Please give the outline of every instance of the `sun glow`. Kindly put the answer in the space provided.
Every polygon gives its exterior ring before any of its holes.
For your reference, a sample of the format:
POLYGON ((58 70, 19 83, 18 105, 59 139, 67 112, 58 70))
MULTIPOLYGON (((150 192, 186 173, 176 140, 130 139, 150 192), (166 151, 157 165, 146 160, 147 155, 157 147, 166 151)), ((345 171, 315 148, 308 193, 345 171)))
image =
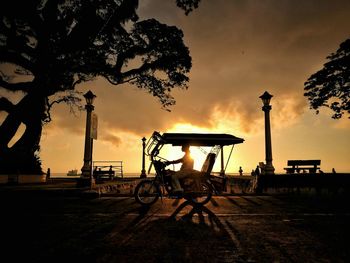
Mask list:
MULTIPOLYGON (((195 126, 188 123, 178 123, 168 130, 167 131, 167 132, 180 133, 214 133, 213 130, 207 128, 195 126)), ((210 151, 210 147, 201 147, 191 146, 190 149, 192 159, 193 157, 194 163, 194 169, 200 171, 205 160, 206 156, 210 151)), ((184 155, 181 151, 181 147, 167 147, 166 151, 167 155, 170 160, 174 160, 170 158, 172 158, 176 159, 180 158, 184 155)), ((176 169, 180 169, 181 165, 176 165, 176 169)))
POLYGON ((194 169, 200 171, 202 167, 207 155, 210 151, 210 147, 198 147, 192 146, 191 148, 190 146, 191 157, 193 158, 194 162, 194 169))
MULTIPOLYGON (((203 147, 191 146, 190 149, 190 154, 192 158, 194 161, 194 169, 200 171, 205 160, 206 156, 210 151, 211 147, 203 147)), ((182 158, 184 154, 181 150, 181 146, 176 146, 166 145, 162 148, 161 153, 161 157, 171 161, 176 160, 182 158)), ((170 166, 170 169, 179 170, 181 166, 181 164, 177 164, 170 166)))
MULTIPOLYGON (((216 126, 220 128, 210 128, 200 127, 187 123, 177 123, 166 132, 193 133, 229 133, 230 127, 228 126, 224 126, 224 122, 221 122, 216 126)), ((202 167, 208 153, 210 152, 212 147, 203 147, 191 146, 190 148, 191 156, 194 161, 194 169, 200 171, 202 167)), ((171 147, 167 147, 166 152, 169 159, 170 160, 181 158, 184 155, 181 151, 181 147, 175 147, 169 146, 171 147)), ((213 170, 218 172, 221 170, 220 163, 217 159, 213 170)), ((224 157, 228 157, 230 149, 225 149, 224 148, 225 152, 224 157)), ((176 169, 180 169, 181 165, 176 165, 176 169)), ((225 159, 225 165, 227 160, 225 159)), ((226 148, 231 148, 229 147, 223 147, 226 148)), ((219 158, 219 156, 216 157, 219 158)))

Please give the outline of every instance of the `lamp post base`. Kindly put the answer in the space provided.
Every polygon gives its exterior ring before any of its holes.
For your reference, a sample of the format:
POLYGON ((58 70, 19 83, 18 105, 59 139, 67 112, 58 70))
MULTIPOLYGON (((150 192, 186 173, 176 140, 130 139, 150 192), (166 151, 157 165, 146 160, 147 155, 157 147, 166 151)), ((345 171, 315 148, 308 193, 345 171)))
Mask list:
POLYGON ((269 175, 274 175, 275 173, 274 174, 275 168, 271 165, 273 164, 266 164, 264 168, 264 174, 269 175))
POLYGON ((140 178, 146 178, 147 177, 146 172, 145 170, 142 170, 140 176, 140 178))
POLYGON ((80 177, 77 181, 77 187, 91 187, 91 188, 95 187, 95 180, 94 178, 86 177, 80 177))

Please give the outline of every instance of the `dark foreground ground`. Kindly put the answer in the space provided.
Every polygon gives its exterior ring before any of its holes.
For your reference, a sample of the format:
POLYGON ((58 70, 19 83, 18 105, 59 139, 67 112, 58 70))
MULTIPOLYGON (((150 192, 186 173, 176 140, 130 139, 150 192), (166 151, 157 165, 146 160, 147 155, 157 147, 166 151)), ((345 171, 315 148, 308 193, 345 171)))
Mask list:
POLYGON ((142 209, 131 196, 121 196, 114 193, 105 194, 98 198, 90 198, 67 191, 53 191, 48 194, 41 191, 29 191, 15 192, 3 187, 0 191, 1 223, 1 262, 349 262, 350 256, 350 220, 350 207, 346 197, 341 194, 333 195, 326 193, 317 196, 309 193, 295 194, 276 193, 269 195, 238 195, 216 196, 205 207, 195 207, 182 200, 168 199, 160 200, 149 209, 142 209))

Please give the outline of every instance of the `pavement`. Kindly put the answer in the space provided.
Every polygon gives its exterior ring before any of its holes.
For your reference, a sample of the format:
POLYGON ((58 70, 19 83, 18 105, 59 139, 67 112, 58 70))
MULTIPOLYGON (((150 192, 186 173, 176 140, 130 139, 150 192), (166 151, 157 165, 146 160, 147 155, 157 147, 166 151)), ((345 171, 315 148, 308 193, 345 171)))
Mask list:
POLYGON ((312 193, 274 193, 262 195, 249 195, 241 193, 213 197, 206 206, 195 206, 184 200, 163 198, 150 207, 143 207, 136 203, 130 193, 137 181, 130 180, 114 182, 114 186, 99 185, 102 189, 98 196, 89 194, 90 188, 78 188, 71 182, 55 182, 43 185, 0 186, 1 223, 2 231, 0 235, 2 262, 141 262, 305 262, 348 262, 349 257, 350 229, 349 223, 350 209, 347 196, 326 193, 316 196, 312 193))
POLYGON ((111 193, 117 194, 121 196, 131 196, 135 187, 140 180, 141 179, 135 178, 129 178, 117 179, 113 181, 107 181, 95 184, 96 185, 92 187, 88 186, 84 187, 77 186, 77 179, 68 179, 54 178, 45 183, 27 184, 14 184, 0 185, 0 195, 10 195, 8 196, 17 195, 17 196, 22 195, 26 196, 28 195, 47 196, 86 197, 93 198, 97 198, 104 194, 111 193))

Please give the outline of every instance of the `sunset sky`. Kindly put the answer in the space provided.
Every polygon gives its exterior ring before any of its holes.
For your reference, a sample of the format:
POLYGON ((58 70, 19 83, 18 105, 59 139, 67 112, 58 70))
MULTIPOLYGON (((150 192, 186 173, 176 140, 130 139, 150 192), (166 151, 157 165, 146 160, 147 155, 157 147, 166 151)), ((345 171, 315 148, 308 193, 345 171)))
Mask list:
MULTIPOLYGON (((99 118, 98 140, 94 141, 94 160, 123 160, 125 173, 141 172, 142 151, 141 138, 150 136, 154 130, 161 132, 199 132, 228 133, 245 139, 244 143, 235 146, 227 172, 237 172, 240 165, 247 174, 260 162, 265 161, 264 134, 262 103, 259 97, 265 90, 273 95, 271 117, 273 163, 277 172, 282 172, 289 159, 321 159, 321 169, 325 172, 330 172, 333 167, 339 172, 350 172, 350 121, 346 116, 339 120, 331 120, 331 112, 325 108, 317 115, 309 109, 307 99, 303 95, 303 85, 310 75, 322 68, 327 56, 338 49, 340 43, 350 37, 350 0, 309 0, 305 1, 283 0, 202 0, 200 7, 187 17, 182 10, 175 7, 175 0, 140 0, 139 15, 141 19, 155 18, 161 22, 179 27, 183 30, 185 43, 189 48, 193 62, 188 90, 176 90, 173 94, 177 102, 170 112, 165 111, 154 97, 130 85, 112 86, 102 79, 82 84, 77 88, 84 93, 90 89, 96 94, 95 111, 99 118)), ((55 107, 52 113, 53 121, 44 128, 41 144, 41 156, 44 171, 50 167, 52 173, 64 173, 71 169, 81 169, 83 163, 85 112, 70 113, 69 107, 63 104, 55 107)), ((171 154, 171 158, 180 157, 182 151, 178 150, 171 154)), ((201 155, 200 151, 193 150, 195 156, 201 155)))

